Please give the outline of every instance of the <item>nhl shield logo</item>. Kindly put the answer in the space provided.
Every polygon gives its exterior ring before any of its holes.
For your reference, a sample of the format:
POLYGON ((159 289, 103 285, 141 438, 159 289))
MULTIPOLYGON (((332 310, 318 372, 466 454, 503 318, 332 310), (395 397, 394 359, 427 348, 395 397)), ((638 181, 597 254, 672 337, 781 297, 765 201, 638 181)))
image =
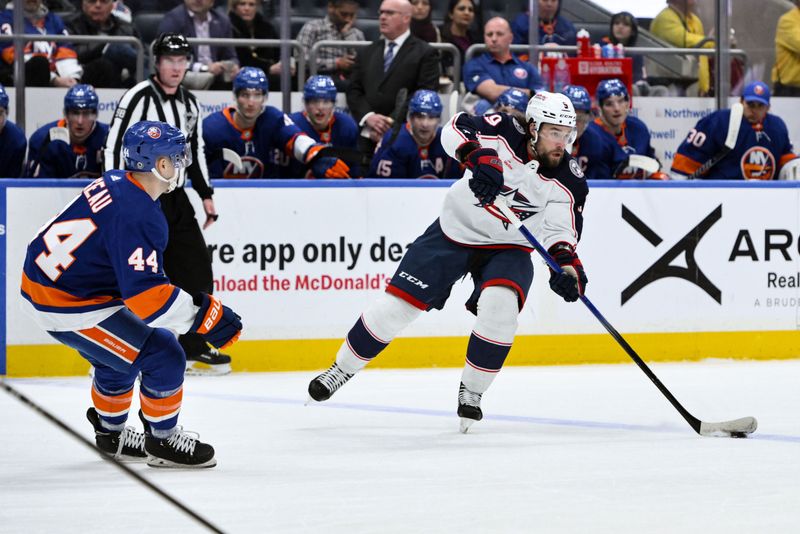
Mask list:
POLYGON ((151 126, 153 127, 148 128, 147 132, 146 132, 149 137, 153 139, 159 139, 161 136, 161 129, 155 126, 151 126))

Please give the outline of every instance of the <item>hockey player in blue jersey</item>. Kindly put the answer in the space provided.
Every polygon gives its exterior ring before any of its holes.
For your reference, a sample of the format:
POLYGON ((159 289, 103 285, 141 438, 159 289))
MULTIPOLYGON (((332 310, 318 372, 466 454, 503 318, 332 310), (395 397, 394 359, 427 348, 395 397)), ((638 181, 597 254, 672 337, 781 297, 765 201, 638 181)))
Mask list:
POLYGON ((27 140, 23 131, 14 123, 8 120, 9 98, 3 85, 0 83, 0 148, 0 178, 15 178, 20 177, 23 173, 23 167, 27 145, 27 140))
POLYGON ((550 274, 550 288, 567 302, 577 301, 587 285, 587 277, 576 250, 583 226, 582 214, 589 188, 577 163, 565 149, 575 138, 575 114, 567 96, 542 91, 533 95, 527 106, 524 126, 514 117, 500 113, 473 117, 459 112, 444 126, 441 136, 446 152, 466 166, 465 176, 449 188, 439 217, 409 246, 385 292, 359 317, 341 345, 332 366, 310 382, 308 390, 312 400, 325 401, 390 344, 391 340, 423 312, 443 308, 455 283, 469 274, 475 287, 466 304, 476 318, 469 340, 458 393, 458 409, 462 433, 482 417, 481 399, 504 364, 516 332, 519 313, 525 303, 534 276, 530 244, 499 211, 493 201, 501 196, 565 271, 550 274))
MULTIPOLYGON (((744 109, 738 134, 734 148, 726 153, 717 163, 698 178, 735 180, 748 179, 768 180, 777 178, 783 166, 795 158, 786 125, 780 117, 768 113, 770 108, 770 90, 764 82, 756 81, 745 87, 741 99, 744 109)), ((670 171, 678 178, 690 177, 707 162, 723 151, 728 129, 731 109, 724 109, 712 113, 699 121, 678 148, 670 171)))
POLYGON ((236 99, 236 107, 230 107, 210 115, 203 122, 203 138, 211 176, 229 178, 280 178, 280 166, 288 166, 288 158, 293 158, 302 163, 310 166, 313 176, 320 178, 349 178, 349 168, 341 159, 330 157, 316 157, 326 145, 316 142, 297 127, 288 116, 276 108, 265 104, 268 90, 267 78, 263 70, 253 67, 245 67, 239 71, 233 82, 233 92, 236 99), (226 157, 225 149, 233 151, 239 158, 226 157))
MULTIPOLYGON (((337 92, 333 79, 328 76, 316 75, 309 78, 305 84, 303 92, 304 110, 290 114, 290 118, 302 131, 317 142, 337 148, 357 150, 357 144, 359 129, 353 118, 348 114, 339 112, 334 109, 337 92)), ((306 171, 305 166, 295 160, 291 162, 292 174, 296 176, 306 171)), ((349 174, 353 177, 360 176, 360 170, 353 165, 349 174)))
POLYGON ((639 119, 630 115, 630 98, 626 86, 618 79, 610 79, 599 82, 596 95, 600 115, 590 123, 583 134, 577 153, 578 160, 586 165, 585 172, 587 179, 600 179, 664 178, 663 172, 653 176, 646 176, 644 170, 628 167, 627 160, 629 155, 636 154, 654 158, 654 150, 650 143, 650 135, 647 126, 639 119))
POLYGON ((571 155, 577 159, 584 173, 586 169, 586 158, 579 157, 581 139, 593 117, 591 96, 586 88, 580 85, 566 85, 561 92, 569 98, 572 103, 576 113, 576 139, 572 146, 571 155))
POLYGON ((383 137, 376 149, 368 176, 383 178, 459 178, 462 172, 458 162, 449 157, 442 146, 440 120, 443 108, 441 100, 436 92, 429 90, 417 90, 409 102, 407 122, 400 127, 399 131, 389 130, 383 137))
POLYGON ((529 97, 526 93, 517 88, 509 88, 502 93, 495 102, 493 106, 494 112, 501 113, 505 113, 514 116, 521 123, 525 123, 525 114, 529 97))
POLYGON ((168 238, 167 222, 159 204, 159 196, 174 189, 181 174, 192 160, 183 132, 169 124, 145 120, 131 126, 122 137, 124 170, 111 170, 85 187, 77 197, 43 227, 28 246, 21 283, 22 301, 36 323, 55 339, 79 352, 95 369, 91 393, 93 405, 86 414, 94 428, 97 446, 104 452, 124 460, 145 460, 153 467, 210 467, 215 466, 214 449, 177 425, 183 392, 185 354, 175 335, 194 331, 215 347, 223 348, 235 342, 242 329, 240 317, 210 294, 190 295, 170 283, 163 271, 163 254, 168 238), (125 426, 133 396, 133 386, 140 375, 139 395, 144 434, 125 426))
POLYGON ((93 87, 85 84, 78 84, 69 89, 64 98, 64 118, 47 124, 36 130, 30 138, 30 143, 26 175, 30 177, 47 178, 95 178, 102 174, 102 154, 109 127, 108 125, 97 121, 97 116, 99 99, 93 87))

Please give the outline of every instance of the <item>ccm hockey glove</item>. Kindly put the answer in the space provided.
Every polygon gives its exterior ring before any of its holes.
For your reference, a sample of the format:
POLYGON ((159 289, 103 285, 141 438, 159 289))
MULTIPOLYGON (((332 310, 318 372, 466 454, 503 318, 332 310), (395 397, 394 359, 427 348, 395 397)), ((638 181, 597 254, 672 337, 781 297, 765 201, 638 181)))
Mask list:
POLYGON ((201 293, 194 297, 194 304, 199 307, 195 320, 190 330, 199 334, 209 343, 220 350, 232 345, 239 337, 242 329, 241 317, 228 307, 221 304, 221 301, 212 295, 201 293))
POLYGON ((559 242, 552 246, 548 251, 554 260, 562 267, 562 273, 557 273, 551 269, 550 274, 549 284, 552 290, 568 302, 573 302, 583 295, 588 280, 581 262, 571 245, 563 242, 559 242))
POLYGON ((465 162, 466 167, 472 171, 472 177, 469 181, 469 186, 476 197, 483 206, 492 204, 501 190, 503 185, 503 166, 498 154, 494 149, 486 148, 478 148, 466 155, 465 162))
POLYGON ((312 173, 315 178, 350 178, 349 172, 351 168, 343 161, 334 157, 317 157, 318 152, 327 147, 321 144, 313 146, 306 152, 305 163, 310 165, 312 173))

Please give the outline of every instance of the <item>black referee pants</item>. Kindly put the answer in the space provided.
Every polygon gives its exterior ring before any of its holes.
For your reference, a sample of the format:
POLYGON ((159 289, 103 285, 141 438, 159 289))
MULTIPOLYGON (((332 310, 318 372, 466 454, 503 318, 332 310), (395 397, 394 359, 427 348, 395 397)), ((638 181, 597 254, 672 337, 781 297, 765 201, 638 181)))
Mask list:
MULTIPOLYGON (((161 195, 160 199, 162 210, 167 220, 169 231, 168 243, 164 255, 164 268, 170 282, 193 296, 201 292, 211 294, 213 290, 213 275, 210 255, 201 230, 195 217, 195 212, 183 187, 170 193, 161 195)), ((204 353, 209 349, 205 341, 199 334, 191 333, 179 336, 179 341, 188 358, 204 353)))

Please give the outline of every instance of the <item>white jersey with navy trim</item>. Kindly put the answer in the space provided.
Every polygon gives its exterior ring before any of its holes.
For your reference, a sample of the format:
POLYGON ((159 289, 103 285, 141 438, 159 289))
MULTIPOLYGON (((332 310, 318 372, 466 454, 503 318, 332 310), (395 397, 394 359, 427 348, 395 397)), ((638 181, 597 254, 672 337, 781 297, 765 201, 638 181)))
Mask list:
MULTIPOLYGON (((582 230, 582 210, 589 189, 577 161, 567 154, 555 168, 545 168, 535 160, 529 160, 524 126, 511 116, 500 113, 476 117, 458 113, 442 129, 442 144, 449 155, 457 159, 456 151, 465 141, 478 141, 482 147, 495 149, 504 165, 504 185, 500 196, 505 197, 512 209, 546 249, 561 241, 576 247, 582 230)), ((453 185, 446 196, 440 217, 441 228, 450 240, 469 246, 517 246, 531 248, 526 239, 506 221, 494 206, 481 207, 467 184, 473 173, 467 169, 463 178, 453 185)))

